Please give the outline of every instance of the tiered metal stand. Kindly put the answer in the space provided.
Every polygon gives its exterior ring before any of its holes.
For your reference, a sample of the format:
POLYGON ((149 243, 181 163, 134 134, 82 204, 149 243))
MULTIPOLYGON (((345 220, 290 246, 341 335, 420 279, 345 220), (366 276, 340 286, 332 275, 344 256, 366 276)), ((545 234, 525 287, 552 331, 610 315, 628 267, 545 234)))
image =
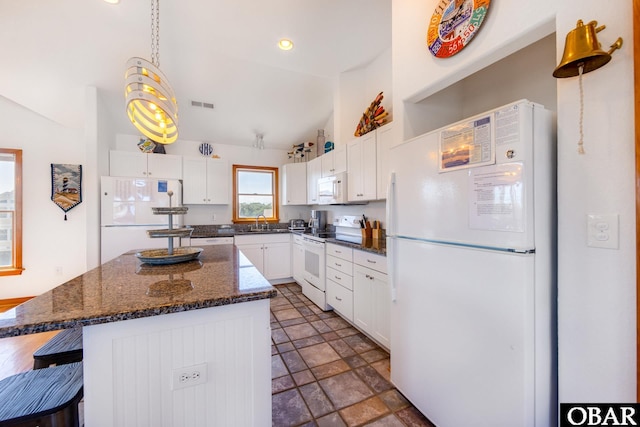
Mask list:
POLYGON ((171 199, 173 192, 169 190, 168 195, 170 199, 169 207, 154 207, 152 210, 154 215, 168 215, 169 229, 153 230, 146 231, 150 238, 168 238, 168 248, 152 249, 140 251, 136 253, 136 257, 145 263, 152 264, 174 264, 189 261, 198 258, 203 249, 195 247, 180 247, 174 248, 174 243, 173 239, 176 237, 190 237, 194 228, 189 227, 173 228, 173 215, 183 215, 187 213, 188 207, 171 207, 171 199))

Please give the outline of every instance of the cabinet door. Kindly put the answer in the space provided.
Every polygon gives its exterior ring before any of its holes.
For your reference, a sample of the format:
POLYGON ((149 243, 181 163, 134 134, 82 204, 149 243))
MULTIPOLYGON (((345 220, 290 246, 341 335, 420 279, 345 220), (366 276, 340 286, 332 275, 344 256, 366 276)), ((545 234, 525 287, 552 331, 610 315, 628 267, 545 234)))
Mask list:
POLYGON ((182 156, 165 154, 150 153, 146 154, 147 158, 147 176, 152 178, 167 179, 182 179, 182 156))
POLYGON ((347 143, 348 180, 348 201, 354 201, 361 200, 362 195, 362 164, 361 147, 360 138, 347 143))
POLYGON ((263 248, 263 244, 248 244, 244 245, 236 245, 242 252, 246 257, 260 272, 264 274, 263 248))
POLYGON ((354 267, 354 288, 353 292, 354 324, 358 327, 388 349, 390 344, 390 308, 391 304, 390 295, 390 291, 386 274, 355 264, 354 267))
POLYGON ((117 151, 110 151, 110 162, 109 166, 110 176, 129 177, 140 177, 147 178, 147 154, 139 152, 117 151))
POLYGON ((372 285, 373 277, 369 273, 369 269, 354 264, 353 288, 353 310, 354 322, 357 327, 361 328, 364 332, 369 333, 372 328, 372 316, 373 318, 372 307, 373 289, 372 285))
POLYGON ((224 159, 207 159, 206 184, 207 203, 212 204, 230 204, 230 183, 230 174, 228 161, 224 159))
POLYGON ((318 197, 317 182, 321 175, 321 157, 319 157, 310 161, 306 163, 307 167, 307 204, 313 205, 318 203, 318 197))
POLYGON ((377 177, 377 187, 376 192, 378 200, 386 199, 387 195, 387 188, 389 176, 389 167, 388 163, 389 155, 389 151, 394 143, 394 123, 392 122, 377 129, 376 145, 377 153, 377 169, 376 173, 377 177))
POLYGON ((307 163, 291 163, 283 165, 283 194, 282 205, 303 205, 307 204, 307 163))
POLYGON ((333 153, 333 169, 334 169, 333 173, 335 174, 347 171, 347 155, 346 146, 342 145, 342 146, 336 148, 330 153, 333 153))
POLYGON ((371 336, 388 349, 390 348, 390 335, 391 331, 390 318, 391 299, 390 294, 390 290, 387 275, 373 270, 370 274, 373 278, 372 283, 372 315, 373 313, 371 336))
POLYGON ((264 269, 263 273, 266 279, 280 279, 290 277, 292 276, 291 267, 291 247, 290 243, 264 243, 264 269))
POLYGON ((334 150, 324 154, 320 156, 321 162, 321 176, 324 177, 330 176, 334 174, 334 150))
POLYGON ((207 167, 206 158, 198 157, 185 157, 183 159, 184 170, 183 181, 183 204, 207 204, 207 167))
POLYGON ((292 244, 292 273, 294 280, 300 284, 304 281, 304 249, 302 245, 298 244, 292 244))

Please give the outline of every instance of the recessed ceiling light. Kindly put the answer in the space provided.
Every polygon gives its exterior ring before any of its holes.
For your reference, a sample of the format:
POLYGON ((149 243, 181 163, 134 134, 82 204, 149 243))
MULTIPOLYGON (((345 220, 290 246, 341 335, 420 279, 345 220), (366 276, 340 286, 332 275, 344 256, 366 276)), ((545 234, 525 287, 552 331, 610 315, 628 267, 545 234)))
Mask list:
POLYGON ((282 50, 291 50, 293 47, 293 43, 291 40, 287 39, 280 39, 278 43, 278 47, 282 50))
POLYGON ((118 4, 119 2, 119 0, 103 0, 106 2, 110 4, 118 4))

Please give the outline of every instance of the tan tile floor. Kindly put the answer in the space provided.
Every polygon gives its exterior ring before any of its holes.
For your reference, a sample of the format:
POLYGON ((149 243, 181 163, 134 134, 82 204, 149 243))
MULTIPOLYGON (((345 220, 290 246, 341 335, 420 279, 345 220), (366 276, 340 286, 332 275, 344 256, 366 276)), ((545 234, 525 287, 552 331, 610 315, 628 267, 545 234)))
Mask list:
POLYGON ((272 354, 272 424, 277 427, 294 426, 316 427, 367 426, 375 427, 434 426, 396 390, 390 382, 390 365, 389 354, 333 312, 323 312, 302 294, 299 284, 276 285, 279 295, 271 300, 272 354))

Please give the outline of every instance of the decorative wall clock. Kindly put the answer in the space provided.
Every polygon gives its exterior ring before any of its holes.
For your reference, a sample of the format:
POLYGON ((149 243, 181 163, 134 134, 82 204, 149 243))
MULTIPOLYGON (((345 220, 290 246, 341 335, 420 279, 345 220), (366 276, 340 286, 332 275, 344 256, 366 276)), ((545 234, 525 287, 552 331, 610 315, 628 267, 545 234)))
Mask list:
POLYGON ((427 44, 431 53, 438 58, 445 58, 450 57, 461 51, 475 36, 483 22, 490 4, 490 0, 440 0, 430 20, 427 36, 427 44))

